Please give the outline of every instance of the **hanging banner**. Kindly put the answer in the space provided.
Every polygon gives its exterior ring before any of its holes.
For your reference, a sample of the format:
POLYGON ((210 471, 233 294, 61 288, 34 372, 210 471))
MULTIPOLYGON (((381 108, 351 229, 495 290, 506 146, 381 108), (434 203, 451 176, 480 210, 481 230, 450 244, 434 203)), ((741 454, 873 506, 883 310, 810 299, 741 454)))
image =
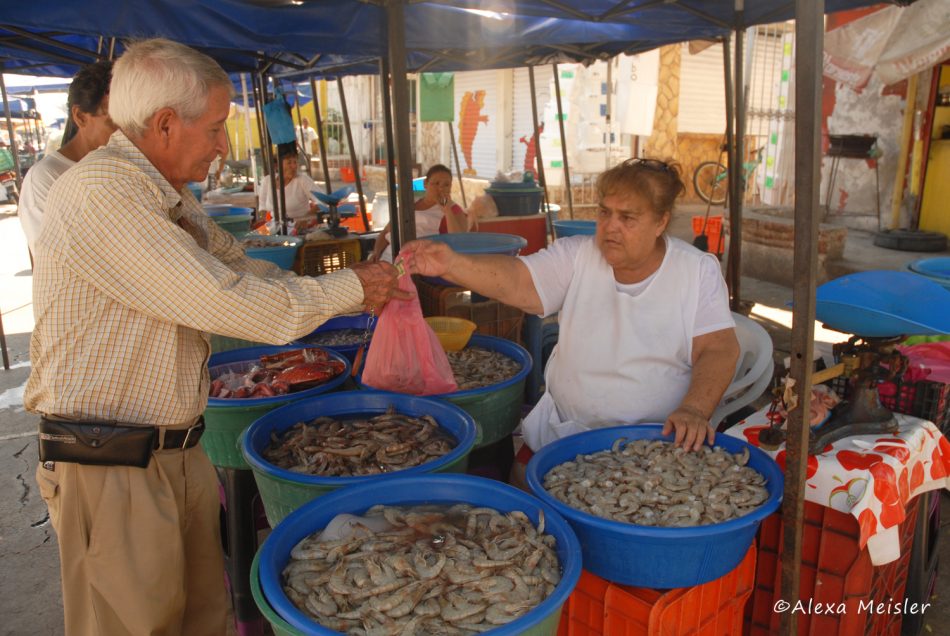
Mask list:
POLYGON ((626 134, 647 136, 652 134, 658 89, 659 59, 659 48, 635 56, 621 55, 617 58, 617 69, 612 81, 613 97, 612 102, 615 106, 620 132, 626 134))
POLYGON ((422 73, 420 77, 419 92, 420 103, 419 108, 419 121, 454 121, 454 74, 449 72, 443 73, 422 73))

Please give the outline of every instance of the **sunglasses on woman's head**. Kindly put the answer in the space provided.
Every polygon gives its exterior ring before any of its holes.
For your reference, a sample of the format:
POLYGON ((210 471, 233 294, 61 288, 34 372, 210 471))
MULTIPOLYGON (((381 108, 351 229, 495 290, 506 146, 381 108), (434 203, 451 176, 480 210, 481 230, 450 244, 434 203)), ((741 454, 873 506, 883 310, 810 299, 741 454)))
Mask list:
POLYGON ((665 162, 660 160, 643 158, 633 158, 625 161, 625 165, 632 166, 642 166, 651 170, 663 172, 670 172, 670 166, 665 162))

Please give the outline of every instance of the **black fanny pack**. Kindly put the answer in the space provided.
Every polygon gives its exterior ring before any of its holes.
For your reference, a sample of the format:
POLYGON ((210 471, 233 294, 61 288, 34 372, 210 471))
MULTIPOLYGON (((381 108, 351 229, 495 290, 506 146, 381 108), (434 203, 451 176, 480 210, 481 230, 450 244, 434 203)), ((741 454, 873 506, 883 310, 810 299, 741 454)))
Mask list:
POLYGON ((73 422, 53 420, 42 418, 39 427, 39 462, 57 461, 84 464, 130 466, 144 468, 148 466, 158 435, 157 428, 150 426, 129 426, 95 422, 73 422))

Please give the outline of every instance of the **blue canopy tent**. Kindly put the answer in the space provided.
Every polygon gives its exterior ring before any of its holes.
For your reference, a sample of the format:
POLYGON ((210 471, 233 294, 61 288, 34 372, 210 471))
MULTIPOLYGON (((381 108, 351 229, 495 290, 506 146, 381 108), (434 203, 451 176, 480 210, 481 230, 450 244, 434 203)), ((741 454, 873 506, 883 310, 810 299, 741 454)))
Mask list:
MULTIPOLYGON (((6 6, 0 22, 0 58, 5 71, 71 76, 78 65, 105 54, 101 34, 114 38, 162 36, 191 45, 215 57, 227 70, 299 78, 382 72, 391 88, 397 166, 410 166, 406 72, 530 66, 561 61, 588 61, 652 49, 664 44, 703 38, 724 39, 736 34, 736 73, 741 72, 741 32, 750 26, 796 18, 796 138, 795 269, 794 305, 792 375, 798 387, 810 387, 817 251, 819 142, 823 13, 876 4, 867 0, 518 0, 294 0, 127 0, 119 5, 102 0, 65 3, 60 0, 38 0, 6 6)), ((783 571, 784 598, 793 598, 798 585, 804 476, 808 431, 801 408, 790 413, 785 518, 786 562, 794 566, 783 571)), ((414 237, 409 170, 400 170, 401 189, 394 232, 404 239, 414 237)), ((735 91, 735 108, 727 119, 734 124, 732 153, 742 141, 742 91, 735 91)), ((733 244, 740 245, 740 197, 731 195, 733 244)), ((796 614, 785 613, 782 624, 783 633, 795 632, 796 614)), ((733 262, 734 296, 738 296, 738 248, 733 262)))

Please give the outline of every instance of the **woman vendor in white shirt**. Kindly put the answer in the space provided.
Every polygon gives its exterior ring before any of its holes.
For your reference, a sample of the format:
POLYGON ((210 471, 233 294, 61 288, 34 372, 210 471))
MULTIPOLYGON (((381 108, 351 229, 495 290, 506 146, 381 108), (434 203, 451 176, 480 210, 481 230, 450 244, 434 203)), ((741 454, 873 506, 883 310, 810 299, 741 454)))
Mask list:
MULTIPOLYGON (((278 158, 282 163, 285 193, 286 219, 294 221, 297 230, 317 223, 317 199, 312 193, 316 186, 312 179, 305 173, 298 170, 298 162, 297 149, 294 143, 279 146, 278 158)), ((270 212, 276 219, 272 188, 270 186, 269 177, 265 177, 259 192, 259 204, 260 218, 266 218, 266 213, 270 212)))
MULTIPOLYGON (((468 217, 464 210, 451 199, 451 193, 453 177, 449 168, 441 164, 435 164, 426 172, 424 184, 426 194, 416 201, 414 208, 415 212, 416 236, 421 237, 437 234, 464 232, 468 231, 468 217)), ((375 262, 379 260, 393 261, 388 237, 391 229, 391 221, 377 236, 373 252, 369 260, 375 262)))
POLYGON ((559 312, 559 339, 545 370, 546 392, 522 423, 525 444, 534 451, 559 438, 596 427, 630 423, 664 422, 664 433, 675 432, 675 443, 692 451, 715 439, 709 420, 733 376, 739 350, 725 284, 717 258, 665 233, 671 218, 674 201, 685 189, 677 165, 654 160, 630 159, 600 175, 597 184, 599 204, 595 236, 566 236, 540 252, 521 257, 458 254, 441 242, 417 241, 408 243, 401 251, 411 270, 429 276, 439 276, 504 303, 543 317, 559 312))

